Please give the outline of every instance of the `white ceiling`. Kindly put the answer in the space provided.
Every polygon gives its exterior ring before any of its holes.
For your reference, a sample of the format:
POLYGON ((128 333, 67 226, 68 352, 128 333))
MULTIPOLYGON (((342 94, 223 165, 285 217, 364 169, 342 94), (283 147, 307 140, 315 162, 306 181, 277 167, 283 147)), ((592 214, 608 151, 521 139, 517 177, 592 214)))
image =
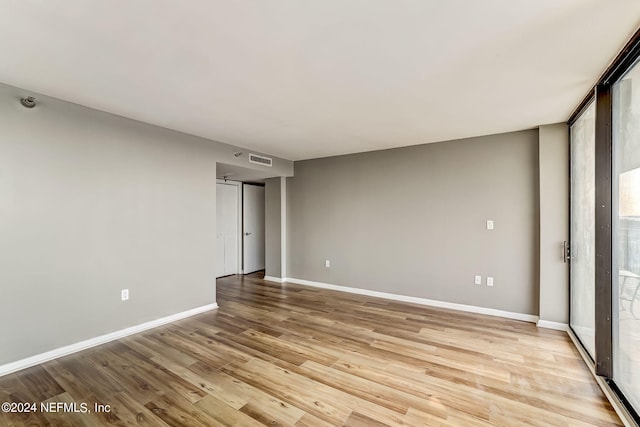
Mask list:
POLYGON ((62 1, 0 0, 0 81, 109 112, 293 160, 380 149, 524 129, 564 120, 640 23, 640 0, 379 0, 66 0, 62 1))

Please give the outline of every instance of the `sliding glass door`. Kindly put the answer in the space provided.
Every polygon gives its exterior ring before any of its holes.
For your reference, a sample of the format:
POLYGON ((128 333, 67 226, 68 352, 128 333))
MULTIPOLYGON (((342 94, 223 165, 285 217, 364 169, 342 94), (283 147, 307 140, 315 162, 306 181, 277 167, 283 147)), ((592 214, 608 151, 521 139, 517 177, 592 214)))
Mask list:
POLYGON ((613 144, 613 246, 614 250, 612 286, 613 292, 613 378, 617 386, 636 410, 640 411, 640 66, 636 64, 619 80, 613 86, 612 110, 613 144))
POLYGON ((571 174, 570 251, 567 257, 570 261, 570 323, 572 334, 591 357, 595 374, 605 379, 601 383, 628 423, 640 425, 640 30, 638 30, 604 72, 569 119, 570 135, 571 174))
POLYGON ((591 103, 573 124, 570 129, 571 165, 571 226, 570 257, 571 302, 570 313, 570 324, 575 334, 580 340, 593 359, 595 355, 595 198, 595 104, 591 103))

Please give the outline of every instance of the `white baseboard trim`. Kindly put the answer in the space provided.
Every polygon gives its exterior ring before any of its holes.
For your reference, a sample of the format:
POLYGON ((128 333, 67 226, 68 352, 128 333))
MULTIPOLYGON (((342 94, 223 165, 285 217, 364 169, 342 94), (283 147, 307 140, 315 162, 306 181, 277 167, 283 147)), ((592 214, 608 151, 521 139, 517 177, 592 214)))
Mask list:
POLYGON ((553 329, 555 330, 564 331, 568 331, 569 329, 568 324, 551 321, 541 320, 541 319, 537 321, 536 325, 541 328, 553 329))
POLYGON ((538 316, 534 315, 511 312, 488 308, 461 304, 402 295, 388 293, 344 286, 311 281, 307 280, 291 278, 285 278, 284 281, 292 283, 345 292, 406 302, 429 306, 494 316, 524 321, 534 323, 538 322, 538 316))
POLYGON ((285 279, 281 278, 279 278, 271 276, 264 276, 264 279, 262 280, 273 282, 279 283, 283 283, 285 279))
POLYGON ((213 303, 168 316, 110 333, 75 343, 23 359, 0 366, 0 377, 12 373, 58 358, 116 340, 150 329, 169 323, 219 308, 217 303, 213 303))

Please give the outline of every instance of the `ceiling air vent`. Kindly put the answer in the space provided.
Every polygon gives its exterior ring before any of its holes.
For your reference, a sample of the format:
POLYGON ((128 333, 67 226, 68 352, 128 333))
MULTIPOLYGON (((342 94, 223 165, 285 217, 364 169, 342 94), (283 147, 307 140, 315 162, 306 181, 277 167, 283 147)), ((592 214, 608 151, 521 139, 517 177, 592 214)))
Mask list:
POLYGON ((249 156, 249 162, 266 166, 272 167, 272 158, 262 156, 250 153, 249 156))

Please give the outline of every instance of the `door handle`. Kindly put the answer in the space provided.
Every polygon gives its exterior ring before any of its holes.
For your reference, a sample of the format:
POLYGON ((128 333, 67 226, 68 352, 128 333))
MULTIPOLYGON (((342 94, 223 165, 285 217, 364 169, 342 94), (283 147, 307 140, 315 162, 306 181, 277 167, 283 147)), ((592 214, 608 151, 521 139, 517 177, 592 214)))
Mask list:
POLYGON ((565 240, 563 243, 563 259, 564 263, 568 263, 571 259, 570 248, 569 243, 565 240))
POLYGON ((247 236, 248 236, 252 234, 251 232, 246 232, 244 233, 246 237, 247 236))

